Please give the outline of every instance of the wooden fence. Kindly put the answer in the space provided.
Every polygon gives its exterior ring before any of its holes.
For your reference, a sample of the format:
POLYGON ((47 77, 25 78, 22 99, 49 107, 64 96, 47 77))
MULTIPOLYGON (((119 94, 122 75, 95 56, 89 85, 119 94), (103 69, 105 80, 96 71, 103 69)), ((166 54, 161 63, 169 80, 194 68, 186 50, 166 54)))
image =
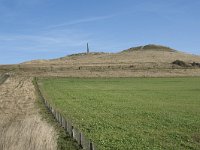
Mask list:
POLYGON ((59 111, 52 107, 48 101, 43 96, 39 86, 36 77, 35 80, 36 89, 43 102, 48 110, 49 110, 56 120, 65 130, 79 145, 81 149, 86 150, 97 150, 97 149, 94 143, 83 134, 78 128, 74 126, 72 122, 64 117, 59 111))
POLYGON ((0 75, 0 84, 3 84, 7 79, 10 75, 6 74, 2 74, 4 75, 0 75))

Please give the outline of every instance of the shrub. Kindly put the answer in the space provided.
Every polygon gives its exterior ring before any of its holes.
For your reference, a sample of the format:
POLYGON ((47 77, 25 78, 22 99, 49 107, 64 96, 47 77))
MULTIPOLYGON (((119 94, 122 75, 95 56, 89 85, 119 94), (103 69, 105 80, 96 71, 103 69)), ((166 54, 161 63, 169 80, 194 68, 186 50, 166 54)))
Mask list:
POLYGON ((175 61, 171 63, 182 67, 187 67, 188 65, 183 61, 179 60, 175 60, 175 61))
POLYGON ((191 65, 194 67, 200 67, 200 63, 193 62, 191 65))

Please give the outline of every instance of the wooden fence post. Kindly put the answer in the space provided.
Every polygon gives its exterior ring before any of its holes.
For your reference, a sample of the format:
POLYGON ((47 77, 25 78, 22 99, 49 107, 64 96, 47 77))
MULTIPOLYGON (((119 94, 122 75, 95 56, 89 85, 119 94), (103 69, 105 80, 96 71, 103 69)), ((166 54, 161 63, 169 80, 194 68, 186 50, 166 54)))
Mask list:
POLYGON ((60 125, 60 113, 58 113, 58 121, 60 125))
POLYGON ((94 150, 93 142, 90 140, 90 147, 89 145, 90 150, 94 150))
POLYGON ((62 115, 61 117, 61 124, 64 129, 65 124, 64 126, 64 119, 62 115))
POLYGON ((62 117, 60 113, 59 114, 59 122, 62 127, 62 117))
POLYGON ((69 121, 65 120, 65 129, 67 132, 68 124, 67 122, 69 121))
POLYGON ((74 139, 74 128, 75 127, 71 126, 71 131, 72 135, 71 135, 74 139))
POLYGON ((78 145, 82 148, 83 148, 82 143, 82 132, 80 132, 80 139, 79 143, 81 144, 78 145))
POLYGON ((59 112, 55 111, 56 115, 56 119, 58 122, 58 113, 59 112))

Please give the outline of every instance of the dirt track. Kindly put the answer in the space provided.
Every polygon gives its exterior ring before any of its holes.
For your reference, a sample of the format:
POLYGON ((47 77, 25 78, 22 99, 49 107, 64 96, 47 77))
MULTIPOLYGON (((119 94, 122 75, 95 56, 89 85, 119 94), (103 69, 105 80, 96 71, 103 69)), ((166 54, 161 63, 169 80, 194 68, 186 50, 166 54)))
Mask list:
POLYGON ((38 108, 35 107, 35 101, 36 99, 34 91, 34 87, 32 83, 32 78, 26 77, 17 76, 8 78, 6 82, 0 86, 0 150, 53 150, 57 149, 57 145, 56 138, 57 140, 57 135, 53 127, 44 121, 40 116, 38 108))

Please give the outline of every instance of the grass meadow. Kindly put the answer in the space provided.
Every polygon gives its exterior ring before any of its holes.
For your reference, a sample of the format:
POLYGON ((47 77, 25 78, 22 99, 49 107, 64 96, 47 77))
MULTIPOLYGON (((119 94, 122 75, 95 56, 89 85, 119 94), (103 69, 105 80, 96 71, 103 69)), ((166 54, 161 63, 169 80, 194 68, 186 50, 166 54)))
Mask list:
POLYGON ((53 106, 59 110, 66 118, 71 119, 73 123, 77 126, 90 138, 97 144, 99 150, 122 150, 145 149, 165 149, 170 150, 174 149, 178 150, 187 149, 200 149, 200 78, 42 78, 38 81, 43 94, 53 106))

